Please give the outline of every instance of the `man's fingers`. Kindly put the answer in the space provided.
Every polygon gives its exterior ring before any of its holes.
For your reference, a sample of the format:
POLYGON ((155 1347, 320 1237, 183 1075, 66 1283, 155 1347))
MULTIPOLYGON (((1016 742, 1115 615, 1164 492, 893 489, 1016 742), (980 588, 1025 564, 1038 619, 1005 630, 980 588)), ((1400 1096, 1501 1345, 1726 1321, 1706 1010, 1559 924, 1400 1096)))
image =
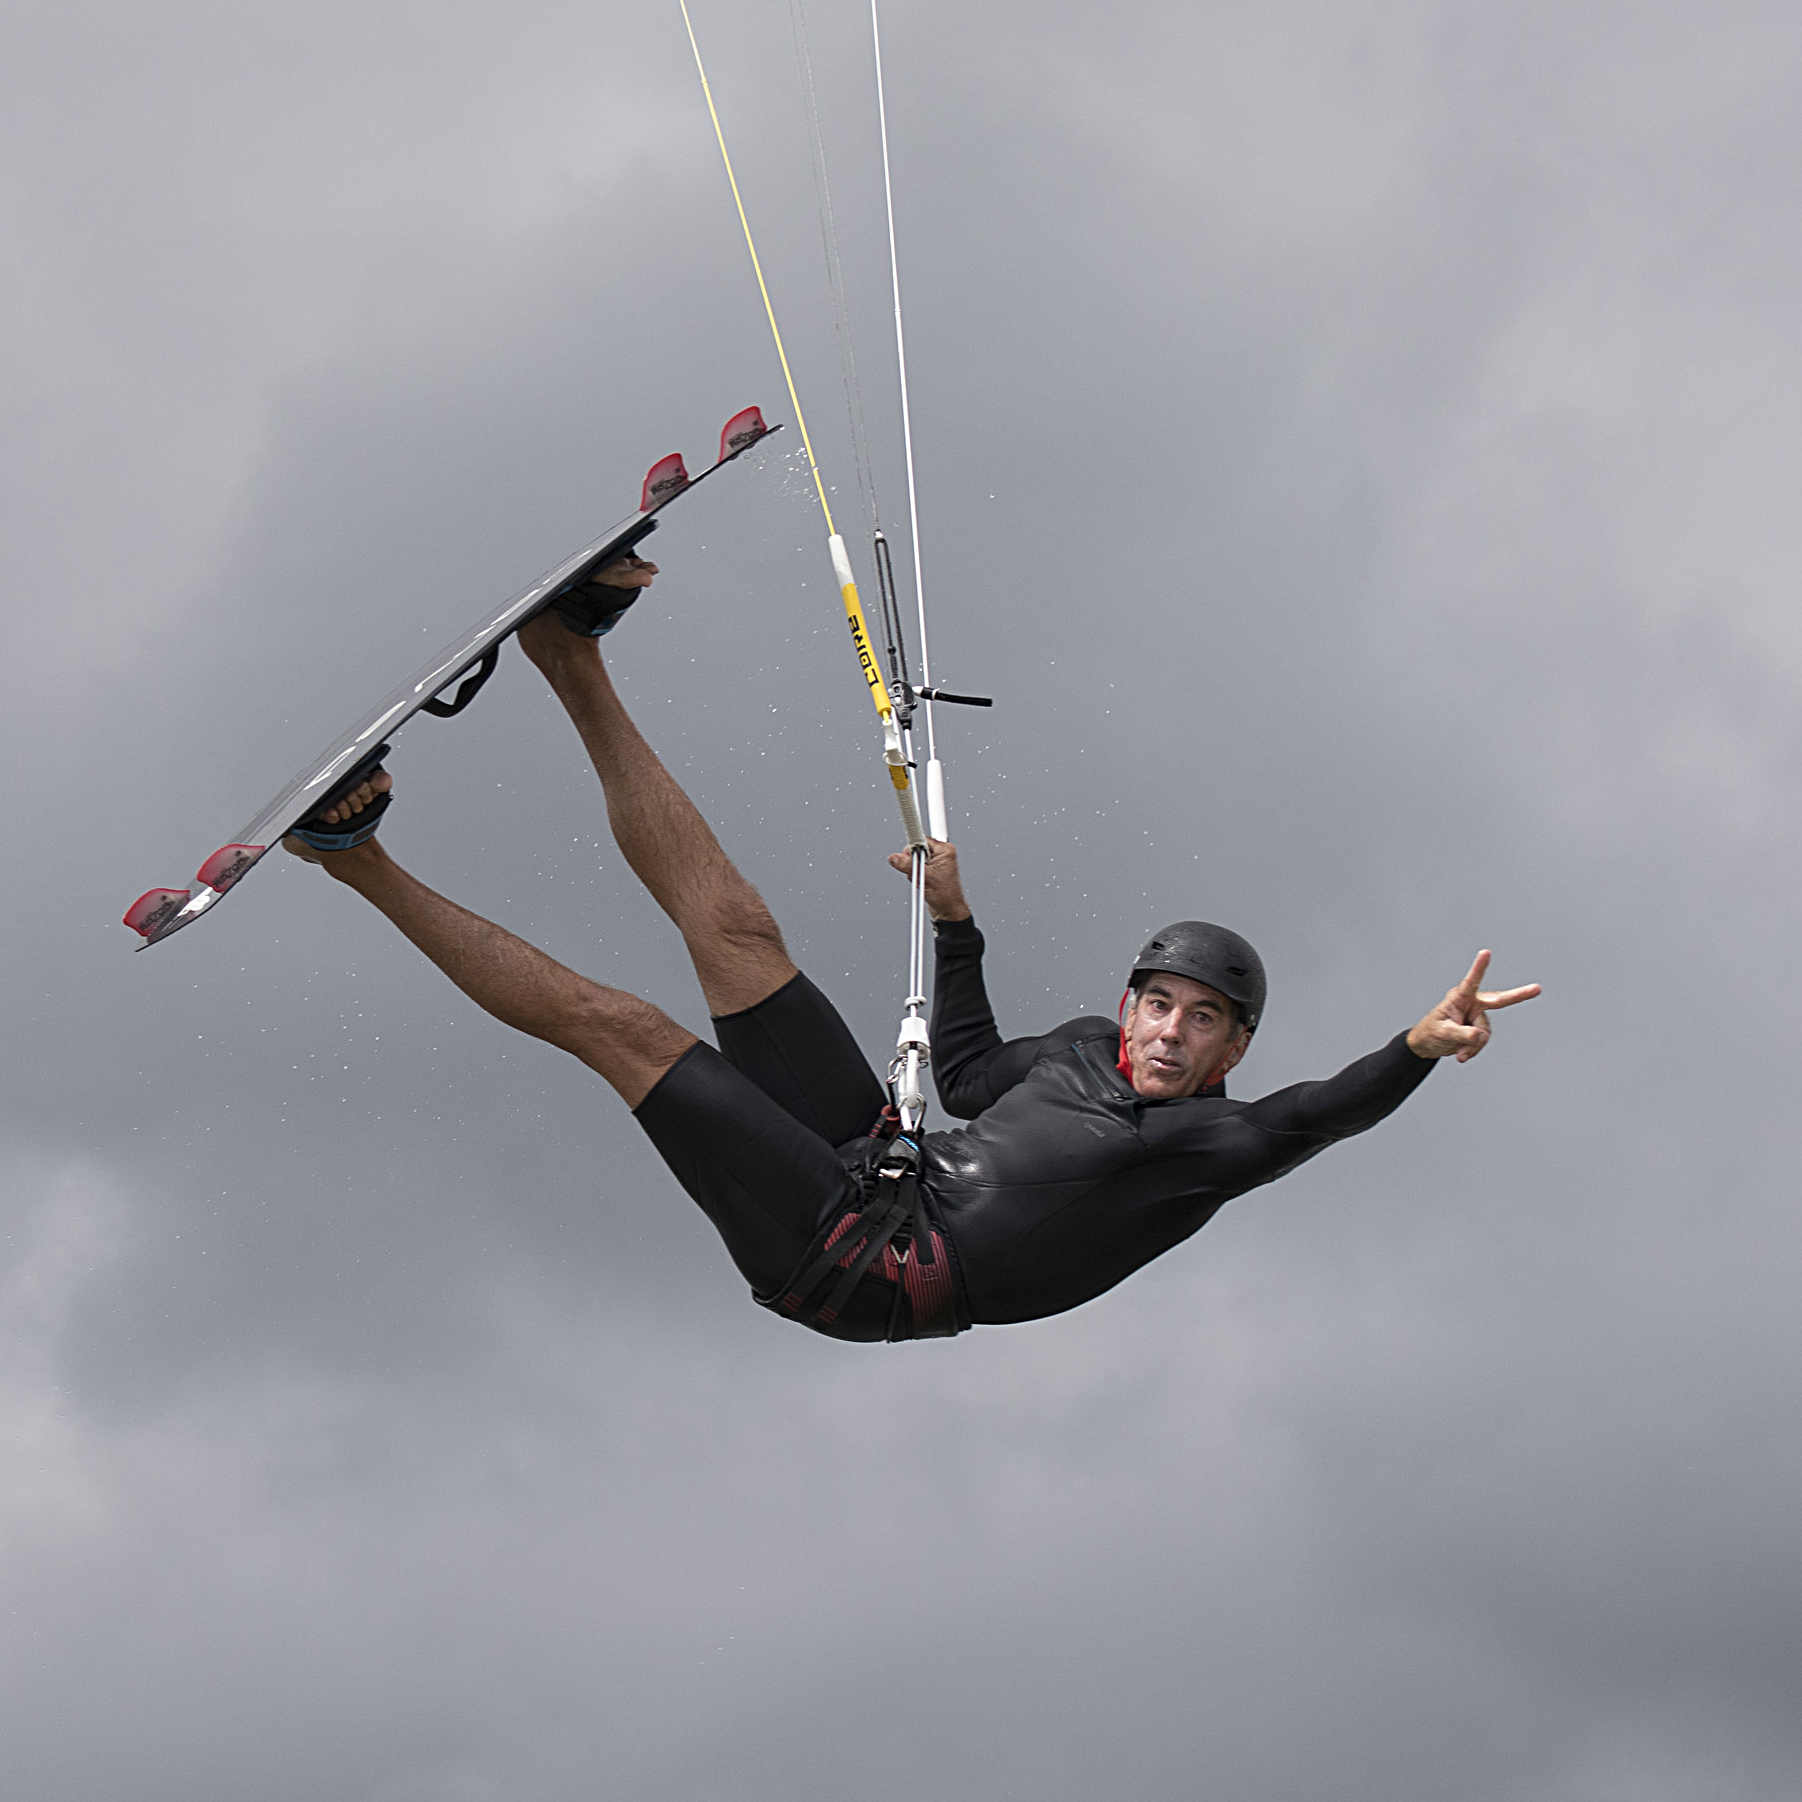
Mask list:
MULTIPOLYGON (((951 860, 955 860, 955 846, 946 841, 929 839, 926 842, 928 865, 939 862, 948 854, 951 860)), ((888 859, 890 866, 903 873, 911 874, 913 852, 909 850, 890 854, 888 859)))
POLYGON ((658 572, 657 565, 635 556, 629 556, 606 566, 589 579, 603 585, 627 588, 648 587, 658 572))
POLYGON ((1483 975, 1486 971, 1491 960, 1491 952, 1485 948, 1477 954, 1470 969, 1454 991, 1458 995, 1474 998, 1483 975))
POLYGON ((1475 998, 1479 1007, 1486 1009, 1501 1009, 1536 997, 1543 992, 1539 984, 1530 984, 1505 991, 1480 993, 1475 998))

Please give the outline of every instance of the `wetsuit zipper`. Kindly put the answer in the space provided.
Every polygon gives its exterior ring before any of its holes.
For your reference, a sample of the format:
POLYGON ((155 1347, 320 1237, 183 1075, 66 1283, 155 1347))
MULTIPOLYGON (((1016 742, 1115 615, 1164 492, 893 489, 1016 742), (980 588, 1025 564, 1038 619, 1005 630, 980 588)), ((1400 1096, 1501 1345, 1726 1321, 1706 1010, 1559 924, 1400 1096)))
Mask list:
POLYGON ((1093 1098, 1106 1102, 1118 1103, 1131 1100, 1136 1115, 1138 1096, 1123 1095, 1119 1087, 1095 1065, 1082 1042, 1077 1042, 1071 1046, 1093 1080, 1091 1091, 1093 1098))

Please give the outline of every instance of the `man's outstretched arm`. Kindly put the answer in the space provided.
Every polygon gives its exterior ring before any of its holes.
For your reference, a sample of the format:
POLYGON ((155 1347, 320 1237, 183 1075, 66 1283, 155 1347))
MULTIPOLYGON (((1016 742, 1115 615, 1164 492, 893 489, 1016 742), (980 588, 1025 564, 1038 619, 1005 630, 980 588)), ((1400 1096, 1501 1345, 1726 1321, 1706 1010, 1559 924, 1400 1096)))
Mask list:
MULTIPOLYGON (((931 1030, 933 1078, 943 1108, 956 1118, 973 1119, 1026 1076, 1038 1051, 1037 1038, 1003 1042, 986 991, 982 967, 984 941, 962 887, 956 848, 946 841, 930 841, 925 881, 927 907, 935 926, 935 976, 931 1030)), ((905 876, 911 876, 911 854, 902 852, 890 856, 890 865, 905 876)))
POLYGON ((1288 1170, 1334 1141, 1367 1130, 1399 1106, 1428 1074, 1434 1061, 1451 1056, 1464 1063, 1479 1053, 1492 1035, 1488 1013, 1537 997, 1539 984, 1488 993, 1478 988, 1492 956, 1486 949, 1478 955, 1466 976, 1409 1031, 1330 1078, 1297 1084, 1260 1099, 1245 1110, 1244 1119, 1266 1131, 1295 1140, 1281 1168, 1288 1170))

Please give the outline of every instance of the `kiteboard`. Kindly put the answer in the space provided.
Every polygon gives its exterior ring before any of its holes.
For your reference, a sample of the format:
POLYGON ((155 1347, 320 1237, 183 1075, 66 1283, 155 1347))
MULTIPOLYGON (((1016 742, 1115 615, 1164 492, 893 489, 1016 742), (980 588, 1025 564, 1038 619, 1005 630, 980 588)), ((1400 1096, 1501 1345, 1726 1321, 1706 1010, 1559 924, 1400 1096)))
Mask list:
POLYGON ((628 553, 657 527, 661 510, 780 427, 766 425, 757 407, 736 413, 723 429, 717 461, 691 478, 678 452, 662 458, 646 474, 638 510, 601 537, 550 570, 460 637, 297 773, 237 836, 202 863, 192 888, 147 890, 125 914, 124 923, 142 936, 145 946, 163 941, 214 907, 291 829, 321 809, 375 766, 397 730, 421 711, 445 718, 464 709, 493 671, 504 639, 573 589, 628 553))

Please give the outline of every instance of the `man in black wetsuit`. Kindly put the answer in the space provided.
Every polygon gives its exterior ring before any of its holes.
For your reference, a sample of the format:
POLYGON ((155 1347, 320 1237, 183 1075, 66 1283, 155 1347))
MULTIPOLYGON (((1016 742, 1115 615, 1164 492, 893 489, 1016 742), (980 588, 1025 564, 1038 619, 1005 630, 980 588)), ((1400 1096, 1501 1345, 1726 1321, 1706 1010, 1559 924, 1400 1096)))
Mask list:
POLYGON ((946 1111, 973 1123, 896 1149, 884 1090, 835 1009, 790 960, 772 915, 630 721, 607 676, 596 644, 657 571, 633 557, 609 568, 595 593, 537 617, 517 634, 574 723, 603 784, 610 826, 624 857, 682 934, 714 1022, 717 1051, 644 999, 595 983, 427 888, 396 865, 372 835, 392 783, 380 770, 285 843, 377 906, 475 1002, 504 1022, 571 1052, 615 1087, 683 1186, 711 1218, 758 1301, 838 1338, 865 1341, 931 1336, 1058 1313, 1101 1293, 1198 1230, 1222 1204, 1387 1116, 1444 1056, 1466 1061, 1488 1043, 1488 1011, 1532 998, 1538 986, 1482 993, 1489 953, 1413 1028, 1328 1080, 1296 1085, 1251 1103, 1227 1099, 1223 1080, 1245 1054, 1263 1007, 1264 979, 1255 951, 1234 933, 1193 921, 1163 929, 1138 957, 1122 1021, 1079 1017, 1040 1037, 1002 1041, 982 983, 983 942, 962 889, 953 846, 933 846, 926 895, 935 924, 937 975, 932 1032, 936 1083, 946 1111), (882 1238, 871 1194, 898 1182, 908 1199, 882 1238))

